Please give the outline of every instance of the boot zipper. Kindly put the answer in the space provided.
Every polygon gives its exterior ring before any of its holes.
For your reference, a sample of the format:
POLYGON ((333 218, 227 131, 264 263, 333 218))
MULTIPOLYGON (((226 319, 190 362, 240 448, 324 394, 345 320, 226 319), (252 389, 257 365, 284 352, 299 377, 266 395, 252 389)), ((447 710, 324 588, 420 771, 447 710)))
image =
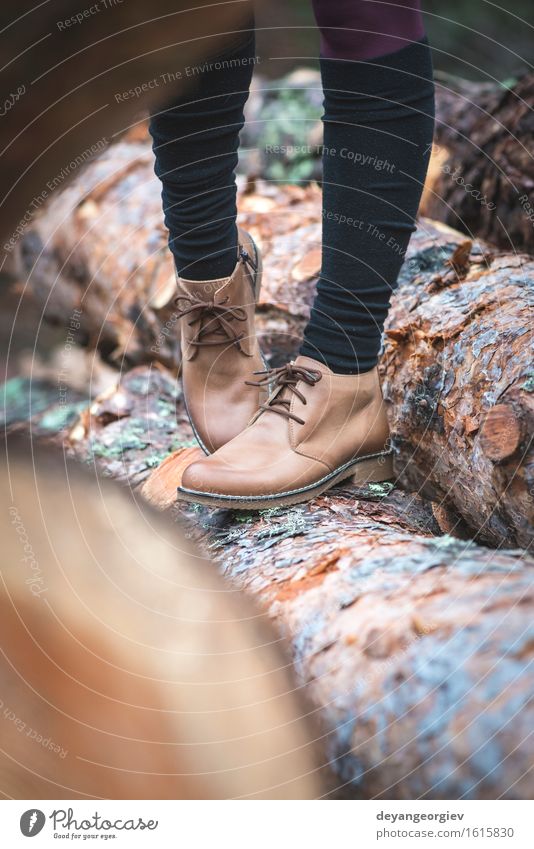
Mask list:
POLYGON ((240 247, 240 257, 243 262, 248 264, 251 269, 256 273, 258 269, 257 265, 252 259, 250 255, 244 248, 240 247))

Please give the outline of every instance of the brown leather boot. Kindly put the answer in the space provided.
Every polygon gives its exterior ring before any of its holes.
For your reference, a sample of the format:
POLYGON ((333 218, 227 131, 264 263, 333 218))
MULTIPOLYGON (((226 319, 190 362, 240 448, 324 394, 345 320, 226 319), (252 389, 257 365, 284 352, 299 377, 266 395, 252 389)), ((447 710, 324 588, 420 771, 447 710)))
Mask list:
POLYGON ((214 452, 242 431, 257 411, 260 403, 260 387, 247 385, 245 381, 256 371, 265 367, 254 330, 254 312, 261 285, 261 257, 251 237, 240 229, 235 269, 230 277, 199 282, 177 277, 178 295, 176 299, 181 335, 182 363, 181 373, 185 404, 192 427, 200 445, 206 454, 214 452))
POLYGON ((283 506, 305 501, 322 493, 339 481, 350 478, 359 485, 386 480, 393 476, 392 453, 388 443, 389 432, 377 369, 357 376, 338 375, 322 364, 301 355, 293 362, 282 368, 264 372, 261 384, 272 382, 274 388, 266 403, 262 404, 255 418, 243 432, 210 457, 197 461, 186 468, 178 492, 178 499, 204 504, 235 509, 261 509, 283 506))

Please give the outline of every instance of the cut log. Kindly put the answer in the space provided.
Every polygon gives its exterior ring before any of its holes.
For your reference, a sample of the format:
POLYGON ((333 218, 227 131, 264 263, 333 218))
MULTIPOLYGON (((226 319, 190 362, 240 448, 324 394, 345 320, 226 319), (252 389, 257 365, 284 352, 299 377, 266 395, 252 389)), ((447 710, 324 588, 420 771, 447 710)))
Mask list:
MULTIPOLYGON (((0 209, 0 229, 4 234, 8 261, 1 270, 21 271, 14 249, 39 212, 84 163, 130 126, 129 136, 149 147, 141 110, 159 101, 169 101, 187 81, 186 66, 199 60, 199 44, 211 45, 232 29, 232 19, 239 11, 219 4, 216 17, 209 23, 219 35, 215 38, 196 38, 200 27, 206 37, 207 18, 201 7, 186 14, 167 0, 158 0, 149 23, 142 2, 85 19, 83 27, 71 27, 68 39, 58 28, 63 7, 67 18, 78 10, 65 0, 51 12, 41 8, 33 14, 32 39, 40 26, 43 34, 52 34, 25 53, 30 31, 21 24, 12 31, 12 53, 20 58, 9 66, 14 75, 5 79, 6 139, 20 137, 17 144, 9 144, 4 156, 5 186, 35 155, 35 137, 44 151, 24 173, 10 194, 11 204, 0 209), (108 69, 91 78, 93 52, 97 51, 99 65, 108 63, 108 69), (43 112, 41 107, 53 91, 57 101, 43 112), (49 57, 51 53, 59 60, 50 68, 49 57), (124 27, 124 14, 129 14, 129 26, 124 27), (21 69, 21 61, 32 64, 21 69), (117 29, 117 15, 123 26, 117 29), (73 63, 73 56, 85 59, 73 63), (52 25, 45 15, 53 15, 52 25)), ((422 214, 439 219, 473 236, 486 239, 507 250, 531 250, 534 243, 534 163, 530 154, 534 90, 532 73, 502 85, 480 84, 438 74, 436 97, 436 143, 421 208, 422 214)), ((273 181, 320 179, 321 123, 321 90, 319 73, 301 68, 278 82, 278 88, 258 77, 249 98, 242 164, 248 176, 263 176, 273 181), (297 114, 295 135, 280 117, 287 108, 287 91, 293 91, 292 113, 297 114), (282 152, 290 148, 307 151, 296 159, 282 152), (264 152, 279 147, 279 154, 264 152)))
POLYGON ((33 299, 52 323, 69 328, 75 342, 98 349, 107 360, 119 365, 158 360, 171 367, 178 362, 175 324, 172 320, 173 272, 161 216, 160 188, 153 173, 153 158, 147 144, 120 143, 113 146, 80 174, 65 190, 52 199, 45 216, 39 219, 22 241, 19 258, 33 299), (71 329, 73 315, 78 327, 71 329))
POLYGON ((526 437, 521 411, 516 411, 511 404, 499 404, 490 409, 484 420, 481 430, 481 449, 486 457, 496 463, 511 458, 518 450, 526 437))
POLYGON ((272 519, 252 517, 243 525, 229 524, 207 531, 211 554, 219 558, 225 573, 265 605, 282 633, 292 641, 295 667, 323 722, 328 758, 338 778, 338 790, 376 798, 529 798, 534 790, 532 774, 532 661, 534 654, 531 627, 534 604, 532 560, 517 553, 499 553, 446 537, 433 539, 406 528, 410 513, 409 497, 398 492, 378 505, 348 497, 344 511, 332 496, 308 507, 288 511, 272 519))
POLYGON ((435 144, 421 207, 422 214, 440 220, 473 236, 483 238, 504 249, 534 252, 534 162, 531 143, 534 130, 534 74, 530 72, 504 84, 493 84, 469 82, 445 75, 437 75, 435 144))
MULTIPOLYGON (((445 226, 421 219, 401 273, 398 293, 393 297, 382 364, 400 484, 422 493, 458 517, 480 540, 491 545, 526 546, 534 539, 534 495, 532 329, 531 313, 534 287, 534 261, 515 254, 498 254, 445 226), (515 435, 514 451, 495 461, 490 430, 495 406, 506 405, 515 435)), ((159 187, 153 175, 151 155, 144 145, 121 143, 110 149, 55 201, 31 233, 36 247, 45 249, 28 281, 33 293, 52 318, 68 327, 74 308, 80 325, 77 341, 89 341, 121 366, 155 360, 175 370, 179 360, 172 263, 161 221, 159 187)), ((265 275, 257 319, 260 340, 272 365, 278 365, 295 355, 309 313, 320 260, 320 188, 245 184, 239 198, 241 221, 264 249, 265 275)), ((29 236, 25 256, 34 260, 29 236)))
MULTIPOLYGON (((431 510, 419 497, 376 484, 363 492, 344 485, 305 505, 263 513, 235 514, 178 504, 171 508, 175 518, 185 523, 188 535, 216 560, 229 580, 261 603, 291 647, 298 680, 312 702, 322 728, 323 755, 335 774, 333 796, 390 798, 532 798, 533 788, 531 731, 534 720, 532 616, 534 612, 533 559, 518 551, 495 551, 439 534, 431 510)), ((171 504, 183 463, 199 450, 188 445, 190 435, 174 380, 162 370, 136 369, 122 380, 118 401, 108 394, 94 404, 70 434, 75 454, 131 485, 161 508, 171 504), (152 470, 153 451, 168 458, 152 470), (177 426, 155 428, 162 416, 177 426)))
POLYGON ((23 799, 100 798, 136 799, 317 798, 324 791, 314 741, 317 733, 309 705, 295 689, 287 652, 263 611, 227 583, 169 519, 135 501, 123 487, 95 477, 94 471, 65 463, 62 453, 33 449, 23 440, 15 447, 12 437, 0 459, 2 472, 11 482, 0 494, 3 559, 0 593, 0 672, 2 683, 0 738, 0 771, 4 796, 23 799))
POLYGON ((436 230, 435 246, 415 253, 404 267, 399 294, 395 297, 386 330, 387 341, 381 366, 384 379, 384 392, 390 411, 397 472, 403 485, 451 508, 475 534, 477 539, 493 545, 529 546, 534 538, 534 373, 532 369, 532 311, 534 288, 534 261, 525 257, 491 256, 475 245, 465 266, 464 246, 455 247, 455 236, 436 230), (463 270, 458 267, 459 251, 463 270))

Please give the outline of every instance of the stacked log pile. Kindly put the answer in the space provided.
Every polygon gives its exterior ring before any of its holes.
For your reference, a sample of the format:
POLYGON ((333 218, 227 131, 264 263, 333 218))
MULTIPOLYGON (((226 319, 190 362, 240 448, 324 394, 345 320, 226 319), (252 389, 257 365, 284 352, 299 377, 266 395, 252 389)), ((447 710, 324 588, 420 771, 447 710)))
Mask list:
MULTIPOLYGON (((534 286, 534 260, 515 251, 501 252, 434 221, 421 219, 404 265, 386 329, 381 366, 396 458, 396 487, 374 484, 362 491, 345 485, 306 505, 244 516, 174 504, 174 492, 182 470, 197 454, 176 376, 179 364, 172 267, 161 222, 159 191, 146 143, 136 141, 112 146, 50 205, 47 216, 37 221, 22 245, 30 292, 48 317, 67 328, 74 310, 79 320, 78 342, 96 350, 121 370, 118 386, 101 395, 65 423, 60 440, 82 461, 119 480, 185 524, 188 534, 217 561, 229 581, 259 601, 290 644, 298 681, 312 701, 321 723, 323 750, 335 776, 335 793, 388 798, 531 798, 532 658, 533 560, 528 553, 534 534, 534 382, 531 311, 534 286)), ((294 355, 309 312, 320 261, 320 189, 315 185, 282 187, 250 179, 240 185, 240 221, 260 243, 265 256, 265 284, 258 310, 260 340, 273 366, 294 355)), ((17 425, 37 432, 58 399, 43 392, 39 410, 17 425)))

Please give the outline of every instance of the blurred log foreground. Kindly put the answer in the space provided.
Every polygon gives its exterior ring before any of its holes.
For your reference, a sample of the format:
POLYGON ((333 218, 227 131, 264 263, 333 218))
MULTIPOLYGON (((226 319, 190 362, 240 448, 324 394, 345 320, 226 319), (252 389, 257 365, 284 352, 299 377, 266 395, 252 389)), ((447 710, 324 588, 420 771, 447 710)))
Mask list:
MULTIPOLYGON (((528 546, 534 538, 534 368, 532 362, 532 310, 534 286, 534 260, 524 255, 497 252, 484 243, 474 243, 444 225, 422 218, 403 269, 386 330, 386 342, 381 364, 392 427, 399 484, 438 503, 441 527, 455 530, 492 546, 528 546)), ((161 220, 160 187, 153 175, 152 155, 147 141, 123 142, 108 149, 48 206, 47 213, 26 233, 19 258, 28 281, 27 290, 47 319, 65 327, 70 339, 99 349, 105 358, 123 370, 139 364, 157 361, 173 371, 178 365, 173 269, 161 220)), ((310 307, 320 260, 320 191, 317 186, 279 186, 250 180, 242 185, 240 204, 242 221, 262 246, 265 258, 264 286, 258 313, 258 327, 264 349, 272 364, 279 364, 294 355, 310 307)))

